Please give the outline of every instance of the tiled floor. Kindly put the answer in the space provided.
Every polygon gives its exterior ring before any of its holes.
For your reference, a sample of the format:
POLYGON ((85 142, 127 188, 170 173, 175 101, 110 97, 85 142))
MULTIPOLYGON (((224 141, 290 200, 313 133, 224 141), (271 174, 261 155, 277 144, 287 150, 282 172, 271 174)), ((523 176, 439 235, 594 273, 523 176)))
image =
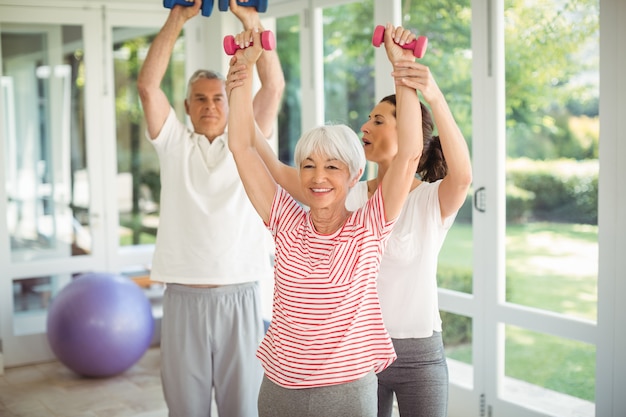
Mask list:
POLYGON ((0 417, 163 417, 167 417, 167 411, 162 392, 160 378, 160 350, 152 347, 136 364, 121 375, 102 379, 90 379, 79 377, 60 363, 54 362, 6 369, 4 375, 0 375, 0 417))
MULTIPOLYGON (((6 369, 4 375, 0 375, 0 417, 167 417, 167 410, 163 396, 160 378, 160 351, 158 347, 153 347, 132 367, 120 375, 108 378, 96 379, 80 377, 58 362, 54 362, 6 369)), ((212 416, 218 415, 214 405, 212 416)), ((397 409, 394 409, 394 417, 398 416, 397 409)))

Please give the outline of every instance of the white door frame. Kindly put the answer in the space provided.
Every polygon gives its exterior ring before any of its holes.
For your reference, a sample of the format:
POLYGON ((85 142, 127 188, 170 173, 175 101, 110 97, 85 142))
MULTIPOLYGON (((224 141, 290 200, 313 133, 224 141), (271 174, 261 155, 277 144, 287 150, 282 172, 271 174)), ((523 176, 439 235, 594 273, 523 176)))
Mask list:
MULTIPOLYGON (((471 295, 441 291, 441 309, 471 317, 474 323, 473 336, 473 382, 471 387, 451 385, 451 415, 478 416, 482 397, 484 407, 492 407, 493 415, 542 415, 501 402, 498 396, 502 372, 501 323, 517 324, 531 329, 554 332, 558 335, 597 344, 596 413, 603 416, 621 416, 626 408, 626 397, 621 392, 626 384, 626 361, 622 361, 622 352, 626 351, 626 335, 617 324, 626 322, 626 305, 620 297, 626 295, 626 256, 626 221, 622 213, 626 212, 626 190, 621 179, 626 178, 626 165, 618 162, 626 156, 622 138, 626 125, 626 85, 622 81, 621 68, 626 67, 626 52, 618 45, 626 39, 626 29, 621 23, 626 15, 626 4, 621 0, 601 0, 601 129, 602 133, 599 219, 601 223, 598 292, 598 324, 567 320, 505 304, 503 295, 504 279, 504 114, 504 66, 502 0, 472 0, 473 107, 474 167, 474 190, 484 186, 487 211, 474 214, 474 289, 471 295)), ((93 194, 91 210, 108 232, 94 232, 94 255, 64 261, 11 265, 8 239, 0 239, 0 265, 9 265, 1 278, 66 272, 97 267, 118 267, 132 261, 139 252, 142 259, 149 258, 151 248, 120 251, 111 231, 117 229, 113 199, 107 198, 114 186, 115 156, 111 88, 92 80, 103 79, 112 85, 110 48, 103 22, 107 18, 94 2, 92 9, 81 2, 66 1, 59 8, 41 5, 41 1, 24 0, 24 7, 0 5, 0 23, 83 24, 89 79, 86 92, 87 103, 86 112, 90 170, 108 174, 94 175, 92 187, 101 186, 103 195, 93 194)), ((12 310, 6 302, 10 297, 8 285, 0 281, 0 337, 7 352, 6 334, 10 331, 12 310)), ((400 1, 381 2, 375 0, 375 17, 382 21, 397 20, 400 1)), ((298 2, 277 2, 266 15, 283 10, 305 10, 314 4, 323 5, 331 1, 302 0, 298 2)), ((156 12, 160 5, 143 1, 137 3, 105 2, 120 10, 138 8, 156 12)), ((323 108, 318 99, 306 113, 307 125, 323 119, 323 108)), ((318 65, 321 57, 310 54, 306 59, 313 60, 303 67, 303 79, 315 80, 315 74, 307 72, 318 65)), ((304 50, 309 50, 313 37, 309 29, 302 24, 304 50)), ((194 50, 206 40, 201 33, 190 45, 189 54, 199 57, 194 50)), ((8 236, 6 223, 0 221, 0 236, 8 236)), ((210 31, 204 23, 196 18, 198 31, 210 31)), ((305 89, 315 97, 315 81, 305 89)), ((0 203, 0 218, 6 218, 6 207, 0 203)), ((377 52, 377 68, 386 64, 377 52)), ((389 87, 381 83, 376 92, 388 91, 389 87)), ((5 160, 4 148, 0 143, 0 159, 5 160)), ((7 200, 4 191, 0 187, 0 199, 7 200)), ((0 181, 5 181, 4 174, 0 169, 0 181)), ((312 17, 301 15, 303 22, 312 17)), ((0 373, 3 358, 0 352, 0 373)))
MULTIPOLYGON (((25 335, 15 335, 13 323, 13 298, 12 281, 16 279, 40 276, 69 276, 73 273, 105 268, 105 258, 103 236, 104 224, 92 221, 91 226, 92 247, 93 251, 88 255, 17 262, 12 260, 11 248, 6 237, 0 245, 0 261, 4 267, 0 284, 0 325, 3 354, 3 367, 48 360, 54 357, 48 345, 45 332, 25 335)), ((15 27, 34 28, 41 27, 44 32, 51 27, 63 25, 82 25, 85 50, 85 66, 88 76, 85 86, 85 116, 88 152, 90 153, 88 168, 90 172, 91 190, 100 189, 96 172, 102 171, 98 159, 92 155, 99 155, 98 120, 98 81, 101 77, 102 66, 95 58, 101 55, 101 43, 97 42, 100 17, 99 11, 79 9, 73 10, 40 7, 36 9, 28 8, 0 6, 0 24, 2 28, 15 27)), ((95 214, 103 212, 101 206, 104 196, 92 191, 90 202, 90 211, 95 214)), ((0 156, 6 159, 5 138, 0 139, 0 156)), ((0 235, 8 236, 7 224, 4 220, 0 225, 0 235)), ((7 201, 6 191, 3 186, 0 190, 0 201, 7 201)), ((0 212, 6 219, 6 204, 0 204, 0 212)), ((4 171, 1 179, 5 182, 4 171)))

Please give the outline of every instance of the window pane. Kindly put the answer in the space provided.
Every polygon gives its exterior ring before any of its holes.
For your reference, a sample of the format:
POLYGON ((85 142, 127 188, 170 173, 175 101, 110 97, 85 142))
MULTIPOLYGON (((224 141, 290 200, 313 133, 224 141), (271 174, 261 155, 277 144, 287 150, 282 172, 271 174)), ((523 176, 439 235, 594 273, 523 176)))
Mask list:
POLYGON ((442 310, 441 315, 443 326, 443 340, 450 373, 450 379, 453 383, 470 388, 473 386, 473 352, 472 345, 473 341, 472 328, 472 318, 443 311, 442 310))
MULTIPOLYGON (((598 227, 597 218, 598 184, 599 102, 599 13, 597 0, 579 0, 571 2, 548 0, 533 2, 531 8, 526 0, 505 0, 506 128, 506 301, 590 320, 597 320, 598 227)), ((595 346, 511 326, 506 326, 505 395, 510 401, 561 415, 594 415, 595 375, 595 346)))
POLYGON ((282 105, 278 118, 278 155, 280 160, 289 165, 293 165, 293 152, 297 141, 301 135, 301 84, 300 61, 301 57, 299 43, 300 39, 300 21, 298 15, 276 19, 277 44, 281 46, 277 49, 286 82, 282 105))
MULTIPOLYGON (((160 172, 157 155, 145 135, 145 122, 136 87, 137 77, 151 43, 159 28, 136 28, 120 27, 113 30, 114 41, 113 50, 114 62, 117 140, 117 179, 119 222, 119 236, 120 246, 154 243, 159 220, 160 172)), ((161 86, 178 115, 184 116, 184 102, 186 91, 186 81, 184 62, 184 38, 181 36, 176 43, 171 61, 161 86)))
POLYGON ((513 326, 506 326, 505 369, 505 381, 502 395, 509 401, 516 402, 526 407, 538 408, 554 415, 579 415, 593 416, 595 407, 593 403, 595 396, 595 346, 571 340, 539 333, 513 326))
POLYGON ((350 126, 355 132, 359 133, 362 124, 366 121, 371 110, 376 102, 374 87, 374 49, 371 43, 373 26, 373 0, 367 0, 323 9, 324 33, 324 82, 325 104, 325 121, 332 123, 341 123, 350 126))
POLYGON ((506 253, 506 301, 596 321, 598 253, 597 234, 599 111, 599 13, 597 0, 582 0, 567 2, 552 0, 533 1, 531 8, 526 0, 506 0, 505 7, 507 186, 506 209, 507 216, 506 253))
POLYGON ((68 273, 64 275, 44 276, 19 279, 12 280, 13 298, 13 330, 15 335, 23 335, 45 333, 47 312, 51 301, 66 284, 70 282, 71 277, 68 273))
POLYGON ((29 25, 2 25, 1 40, 2 60, 3 120, 6 154, 4 165, 8 198, 7 207, 7 223, 10 236, 12 261, 20 262, 49 258, 59 258, 87 254, 91 249, 91 234, 89 230, 89 183, 86 177, 86 156, 84 112, 84 75, 82 26, 48 26, 36 29, 29 25))
MULTIPOLYGON (((430 67, 436 81, 446 98, 457 123, 463 134, 471 151, 472 147, 471 76, 472 63, 471 42, 471 5, 469 0, 426 0, 417 2, 404 0, 402 12, 404 26, 410 29, 418 36, 426 36, 429 40, 428 49, 420 62, 430 67)), ((439 287, 467 293, 472 293, 472 264, 473 260, 472 209, 471 197, 470 194, 461 208, 452 227, 449 231, 440 253, 438 268, 438 283, 439 287)))

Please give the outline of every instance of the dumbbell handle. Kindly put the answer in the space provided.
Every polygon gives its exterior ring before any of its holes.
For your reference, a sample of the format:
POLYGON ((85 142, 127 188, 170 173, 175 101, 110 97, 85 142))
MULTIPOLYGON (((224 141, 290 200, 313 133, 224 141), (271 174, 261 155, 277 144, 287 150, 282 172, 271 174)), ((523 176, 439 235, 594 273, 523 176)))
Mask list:
MULTIPOLYGON (((238 6, 253 7, 260 13, 266 12, 268 5, 268 0, 249 0, 246 2, 242 2, 240 0, 236 1, 238 6)), ((227 11, 229 7, 229 0, 219 0, 218 8, 222 11, 227 11)))
MULTIPOLYGON (((419 36, 419 37, 408 43, 400 46, 404 49, 409 49, 413 51, 413 55, 418 58, 422 58, 424 56, 427 46, 428 42, 428 38, 424 36, 419 36)), ((379 47, 383 42, 384 38, 385 26, 379 25, 375 28, 372 39, 372 43, 375 47, 379 47)))
MULTIPOLYGON (((261 32, 261 45, 263 49, 268 50, 274 50, 276 46, 276 41, 273 32, 269 30, 264 30, 266 31, 261 32)), ((235 39, 233 35, 228 35, 224 37, 223 43, 224 49, 227 55, 231 56, 235 54, 238 49, 241 49, 240 46, 235 43, 235 39)))
MULTIPOLYGON (((188 7, 192 6, 194 4, 192 1, 182 0, 163 0, 164 7, 171 9, 178 5, 188 7)), ((214 1, 212 0, 203 0, 201 7, 201 14, 206 17, 210 16, 212 12, 214 1)))

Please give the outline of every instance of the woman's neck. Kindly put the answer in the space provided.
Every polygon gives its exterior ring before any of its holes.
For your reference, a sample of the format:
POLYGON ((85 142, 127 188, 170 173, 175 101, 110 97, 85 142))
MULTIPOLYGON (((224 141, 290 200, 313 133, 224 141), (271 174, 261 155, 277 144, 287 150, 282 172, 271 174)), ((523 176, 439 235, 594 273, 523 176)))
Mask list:
POLYGON ((321 234, 332 234, 342 228, 351 213, 345 209, 330 212, 330 209, 323 209, 311 210, 310 214, 313 225, 316 231, 321 234))

